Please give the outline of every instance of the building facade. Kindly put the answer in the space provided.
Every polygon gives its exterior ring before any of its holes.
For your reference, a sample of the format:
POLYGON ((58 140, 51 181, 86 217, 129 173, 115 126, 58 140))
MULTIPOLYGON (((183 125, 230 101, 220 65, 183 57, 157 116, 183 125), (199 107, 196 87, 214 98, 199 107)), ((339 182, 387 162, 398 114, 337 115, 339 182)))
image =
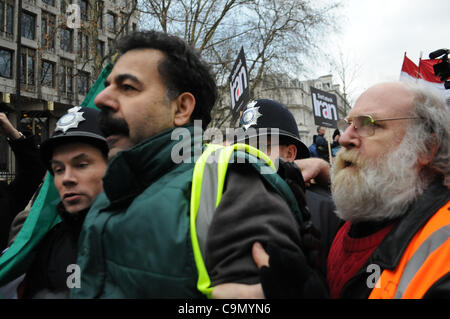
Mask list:
MULTIPOLYGON (((135 9, 137 1, 113 0, 98 1, 86 0, 0 0, 0 90, 1 100, 15 110, 17 114, 9 114, 10 121, 25 135, 36 135, 43 141, 51 135, 57 119, 70 108, 81 103, 103 67, 108 62, 116 37, 138 28, 138 15, 135 9), (20 57, 20 69, 18 65, 18 57, 20 57)), ((0 174, 7 175, 15 172, 14 157, 3 138, 0 142, 0 174)))
MULTIPOLYGON (((314 121, 313 108, 310 86, 336 95, 337 101, 337 109, 339 119, 344 118, 350 109, 350 105, 344 95, 340 90, 338 85, 333 83, 332 75, 326 75, 315 79, 302 81, 295 79, 288 78, 287 76, 280 76, 267 78, 255 89, 254 96, 258 98, 267 98, 276 100, 287 106, 294 116, 298 125, 299 132, 301 140, 308 146, 313 143, 313 137, 316 133, 317 126, 314 121)), ((332 135, 334 130, 329 133, 332 135)))

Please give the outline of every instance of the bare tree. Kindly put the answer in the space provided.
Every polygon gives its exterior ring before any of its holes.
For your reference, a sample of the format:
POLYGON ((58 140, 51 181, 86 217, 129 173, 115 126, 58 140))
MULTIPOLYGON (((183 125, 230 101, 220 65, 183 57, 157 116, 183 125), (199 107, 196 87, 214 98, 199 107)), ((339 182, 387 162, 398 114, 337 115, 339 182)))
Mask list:
POLYGON ((155 29, 178 35, 199 50, 204 58, 212 65, 221 93, 212 113, 212 125, 219 128, 230 120, 232 114, 228 96, 230 96, 228 78, 232 67, 241 47, 245 49, 250 81, 250 96, 253 97, 253 90, 267 74, 284 73, 298 77, 304 68, 303 59, 314 55, 314 50, 318 50, 317 42, 328 32, 335 30, 336 23, 335 18, 340 4, 331 0, 320 5, 314 0, 152 0, 140 2, 141 24, 143 28, 155 29))
POLYGON ((347 114, 351 106, 353 99, 353 87, 358 78, 362 68, 361 64, 355 62, 355 58, 349 55, 344 54, 341 48, 337 49, 338 54, 337 57, 330 57, 329 62, 331 70, 337 77, 342 87, 341 92, 342 90, 344 101, 350 101, 350 105, 344 105, 344 114, 347 114))
POLYGON ((96 79, 102 70, 106 62, 110 61, 115 53, 111 48, 117 39, 121 37, 128 32, 130 18, 137 12, 137 1, 121 1, 123 2, 115 5, 114 14, 107 11, 109 9, 104 7, 104 1, 99 1, 93 0, 74 2, 80 9, 80 24, 74 27, 70 23, 70 17, 76 13, 70 10, 71 0, 63 0, 61 3, 61 12, 58 17, 56 25, 50 29, 52 33, 46 34, 46 37, 59 37, 62 42, 61 30, 70 29, 72 33, 70 52, 77 53, 76 64, 81 65, 82 70, 88 65, 92 67, 92 78, 96 79), (109 43, 104 43, 99 40, 99 30, 109 30, 108 37, 109 43), (73 41, 75 32, 77 32, 77 44, 73 41), (109 50, 105 49, 108 44, 109 50))

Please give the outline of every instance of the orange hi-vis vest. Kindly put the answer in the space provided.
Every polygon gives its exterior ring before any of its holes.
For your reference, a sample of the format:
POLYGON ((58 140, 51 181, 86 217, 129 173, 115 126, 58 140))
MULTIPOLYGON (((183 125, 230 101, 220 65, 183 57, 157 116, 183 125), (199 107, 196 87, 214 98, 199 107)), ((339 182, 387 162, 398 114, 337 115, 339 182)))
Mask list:
POLYGON ((409 243, 399 263, 395 269, 391 270, 385 269, 382 273, 371 293, 369 299, 421 299, 435 282, 450 272, 450 200, 445 205, 438 210, 416 234, 409 243))

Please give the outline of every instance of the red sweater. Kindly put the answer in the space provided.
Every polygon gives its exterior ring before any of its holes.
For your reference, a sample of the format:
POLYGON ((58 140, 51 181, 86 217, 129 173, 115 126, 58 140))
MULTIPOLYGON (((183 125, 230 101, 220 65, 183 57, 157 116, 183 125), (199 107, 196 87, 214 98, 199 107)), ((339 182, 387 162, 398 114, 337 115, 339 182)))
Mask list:
POLYGON ((353 238, 348 235, 351 227, 351 222, 346 222, 339 230, 333 241, 332 245, 330 249, 327 261, 327 280, 330 292, 330 297, 335 299, 339 297, 341 291, 346 282, 354 276, 364 265, 367 260, 392 228, 393 224, 389 225, 374 233, 368 236, 359 238, 353 238))

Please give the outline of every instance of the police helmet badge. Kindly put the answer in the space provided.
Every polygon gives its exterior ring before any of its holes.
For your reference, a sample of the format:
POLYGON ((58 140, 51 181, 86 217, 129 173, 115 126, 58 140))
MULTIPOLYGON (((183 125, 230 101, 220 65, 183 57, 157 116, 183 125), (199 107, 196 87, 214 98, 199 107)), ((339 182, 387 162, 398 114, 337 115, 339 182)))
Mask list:
POLYGON ((80 122, 86 120, 83 116, 83 112, 77 112, 82 108, 78 106, 68 109, 68 113, 61 117, 57 122, 56 129, 55 127, 55 132, 58 131, 62 131, 64 135, 65 134, 67 130, 71 129, 72 128, 77 128, 80 122))
POLYGON ((258 111, 260 107, 254 107, 257 103, 257 101, 253 101, 247 105, 247 109, 243 112, 241 119, 241 125, 246 131, 250 126, 258 124, 257 123, 258 118, 263 115, 258 111))

